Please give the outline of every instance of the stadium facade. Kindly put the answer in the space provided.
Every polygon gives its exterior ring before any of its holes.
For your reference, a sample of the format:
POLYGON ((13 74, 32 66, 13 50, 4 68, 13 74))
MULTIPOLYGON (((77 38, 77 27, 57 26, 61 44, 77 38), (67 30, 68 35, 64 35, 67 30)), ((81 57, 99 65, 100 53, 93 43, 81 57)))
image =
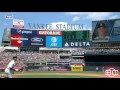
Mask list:
MULTIPOLYGON (((112 64, 117 65, 119 65, 119 57, 115 59, 115 57, 113 58, 109 56, 115 54, 115 56, 116 56, 120 55, 119 50, 120 42, 119 30, 120 32, 119 20, 102 20, 100 21, 93 21, 93 27, 92 32, 91 34, 90 30, 76 31, 71 31, 73 30, 68 31, 60 30, 62 31, 48 30, 36 30, 26 29, 20 28, 22 29, 12 28, 6 28, 4 31, 2 41, 2 46, 18 47, 19 49, 19 51, 30 51, 28 52, 35 51, 40 51, 43 53, 48 53, 53 52, 51 53, 56 53, 56 55, 59 55, 60 60, 64 59, 64 64, 62 61, 62 65, 57 59, 57 62, 50 61, 46 61, 42 62, 43 65, 47 65, 50 67, 53 65, 57 66, 59 64, 64 66, 65 67, 74 64, 80 64, 80 66, 83 62, 82 61, 85 57, 85 62, 87 66, 91 65, 96 67, 97 66, 101 65, 103 66, 112 64), (105 30, 107 36, 109 36, 109 38, 106 38, 102 40, 100 38, 98 41, 99 32, 96 32, 99 30, 98 27, 99 25, 103 26, 106 28, 100 30, 105 30), (65 60, 70 59, 71 61, 69 63, 65 60), (72 61, 72 59, 74 60, 76 59, 80 59, 77 61, 72 61), (112 58, 110 59, 106 58, 108 57, 112 58), (106 25, 101 25, 104 23, 106 25), (113 63, 108 63, 108 62, 112 62, 113 63), (89 37, 92 36, 92 38, 89 37), (90 56, 90 57, 87 56, 91 55, 90 56)), ((31 64, 31 62, 26 62, 29 64, 31 64)), ((36 64, 34 65, 37 65, 37 63, 36 61, 36 64)), ((40 63, 39 64, 41 65, 41 61, 40 63)), ((49 53, 48 57, 50 55, 49 53)))
POLYGON ((4 31, 2 39, 2 44, 0 45, 5 46, 10 46, 10 41, 11 29, 9 28, 5 28, 4 31))
POLYGON ((64 48, 68 49, 72 50, 72 49, 84 47, 91 47, 92 44, 90 40, 90 32, 89 30, 77 31, 79 30, 75 31, 77 30, 71 31, 72 30, 68 31, 61 30, 57 31, 59 30, 54 31, 56 30, 37 30, 25 29, 21 28, 23 29, 11 28, 6 28, 4 31, 2 41, 2 46, 7 46, 23 48, 34 48, 38 49, 36 48, 46 49, 44 48, 48 49, 55 48, 53 49, 57 48, 57 49, 59 48, 66 49, 64 48))

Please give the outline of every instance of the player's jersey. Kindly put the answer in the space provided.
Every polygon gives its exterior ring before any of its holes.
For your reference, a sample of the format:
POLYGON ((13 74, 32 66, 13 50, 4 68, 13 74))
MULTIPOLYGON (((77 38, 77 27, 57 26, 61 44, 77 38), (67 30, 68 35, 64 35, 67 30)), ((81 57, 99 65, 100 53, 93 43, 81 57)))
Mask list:
POLYGON ((12 62, 11 60, 7 66, 7 69, 13 68, 15 65, 16 64, 14 60, 12 60, 12 62))
POLYGON ((109 40, 109 36, 107 36, 103 39, 100 39, 99 37, 93 38, 96 40, 109 40))

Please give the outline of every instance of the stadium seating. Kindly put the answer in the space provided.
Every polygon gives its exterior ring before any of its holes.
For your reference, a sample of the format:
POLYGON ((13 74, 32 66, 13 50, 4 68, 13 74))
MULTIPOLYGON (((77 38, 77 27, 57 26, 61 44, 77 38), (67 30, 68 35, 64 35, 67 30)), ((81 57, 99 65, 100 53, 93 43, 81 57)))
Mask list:
MULTIPOLYGON (((0 67, 6 66, 12 58, 13 56, 17 55, 18 59, 19 57, 19 63, 18 61, 17 66, 23 66, 26 64, 23 62, 32 62, 30 61, 35 62, 39 62, 43 61, 48 62, 50 61, 51 62, 66 61, 71 62, 78 62, 82 63, 83 62, 82 59, 73 59, 68 57, 68 58, 61 59, 60 56, 61 54, 66 55, 64 54, 68 54, 72 55, 71 52, 65 52, 57 53, 53 52, 55 53, 49 52, 51 53, 39 52, 40 53, 36 52, 13 52, 7 51, 3 51, 1 52, 0 53, 0 67)), ((76 54, 78 54, 78 51, 76 51, 76 54)), ((74 53, 75 55, 75 52, 74 53)))

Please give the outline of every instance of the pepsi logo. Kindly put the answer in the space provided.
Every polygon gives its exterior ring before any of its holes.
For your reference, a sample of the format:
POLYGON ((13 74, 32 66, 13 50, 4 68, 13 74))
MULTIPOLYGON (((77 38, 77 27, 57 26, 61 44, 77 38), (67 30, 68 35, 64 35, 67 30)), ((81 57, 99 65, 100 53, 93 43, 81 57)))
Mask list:
POLYGON ((19 33, 21 33, 21 30, 19 29, 16 31, 19 33))

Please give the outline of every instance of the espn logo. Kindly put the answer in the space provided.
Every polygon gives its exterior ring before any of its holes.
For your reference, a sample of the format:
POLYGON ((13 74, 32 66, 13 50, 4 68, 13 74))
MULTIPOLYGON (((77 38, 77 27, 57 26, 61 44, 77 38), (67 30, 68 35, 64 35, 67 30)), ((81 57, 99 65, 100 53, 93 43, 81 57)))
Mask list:
POLYGON ((13 19, 13 15, 5 15, 5 18, 8 19, 13 19))
POLYGON ((108 68, 110 69, 105 70, 105 75, 107 75, 109 77, 114 77, 118 76, 119 71, 113 68, 108 68))

